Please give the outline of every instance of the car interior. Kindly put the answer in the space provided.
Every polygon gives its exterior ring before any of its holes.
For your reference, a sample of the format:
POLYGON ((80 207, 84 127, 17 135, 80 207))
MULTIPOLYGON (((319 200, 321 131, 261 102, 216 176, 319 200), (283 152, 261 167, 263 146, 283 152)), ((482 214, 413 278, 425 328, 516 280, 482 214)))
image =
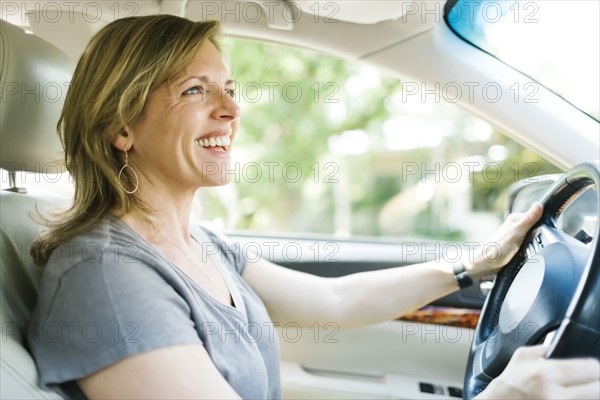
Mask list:
MULTIPOLYGON (((494 281, 486 277, 473 286, 446 297, 406 318, 357 329, 339 330, 334 323, 302 329, 294 325, 279 327, 282 349, 281 372, 284 398, 372 399, 381 398, 431 399, 472 398, 500 373, 518 346, 545 342, 551 346, 550 357, 592 356, 600 359, 600 265, 599 246, 600 122, 541 84, 534 102, 515 101, 512 95, 491 101, 478 89, 457 101, 461 107, 503 131, 509 138, 534 151, 563 172, 513 182, 504 207, 507 213, 522 211, 534 200, 545 205, 544 215, 513 260, 494 281), (430 311, 444 310, 441 320, 433 320, 430 311)), ((75 63, 91 36, 109 21, 131 15, 168 13, 196 20, 219 19, 227 36, 296 46, 373 67, 397 78, 435 88, 457 82, 493 82, 503 88, 531 83, 532 78, 463 39, 448 22, 448 14, 461 1, 264 1, 238 0, 227 2, 187 0, 161 0, 86 2, 3 1, 0 19, 0 140, 0 162, 3 184, 0 194, 1 236, 0 287, 2 334, 0 358, 0 399, 60 398, 59 394, 40 388, 35 362, 27 349, 28 321, 36 301, 36 291, 43 268, 35 265, 28 251, 42 226, 37 212, 52 212, 68 206, 70 196, 53 189, 53 178, 47 178, 44 186, 24 184, 20 177, 50 176, 64 170, 62 148, 55 129, 75 63)), ((292 259, 277 252, 269 260, 294 269, 328 277, 409 264, 438 256, 426 251, 429 243, 425 238, 409 249, 400 239, 368 240, 364 238, 224 229, 236 243, 270 249, 275 241, 282 246, 293 243, 303 255, 292 259), (325 253, 334 247, 333 257, 311 258, 315 245, 325 253)), ((598 98, 598 88, 588 89, 598 98)))

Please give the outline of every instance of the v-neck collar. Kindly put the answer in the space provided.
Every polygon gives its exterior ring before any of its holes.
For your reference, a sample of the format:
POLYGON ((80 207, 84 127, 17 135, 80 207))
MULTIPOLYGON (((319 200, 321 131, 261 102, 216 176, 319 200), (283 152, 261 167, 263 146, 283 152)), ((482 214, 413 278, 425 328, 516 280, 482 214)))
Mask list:
MULTIPOLYGON (((207 254, 211 259, 224 281, 231 295, 234 305, 229 307, 235 308, 244 315, 246 315, 246 309, 238 286, 232 277, 232 273, 229 268, 226 267, 223 262, 216 257, 216 254, 207 254)), ((190 226, 191 237, 202 246, 202 243, 207 242, 213 243, 219 251, 219 253, 223 255, 220 250, 220 246, 216 243, 213 242, 203 228, 194 226, 190 226), (197 236, 202 236, 205 240, 199 241, 197 236)))
MULTIPOLYGON (((187 274, 174 263, 168 259, 150 243, 136 231, 124 221, 109 213, 109 219, 128 231, 142 242, 147 244, 150 250, 163 260, 170 265, 187 280, 200 290, 204 296, 217 306, 231 313, 239 314, 244 321, 247 317, 245 305, 241 293, 228 268, 217 258, 212 255, 208 255, 214 264, 218 272, 222 277, 228 289, 233 301, 233 306, 228 304, 223 303, 217 300, 199 285, 187 274)), ((191 225, 190 233, 192 238, 201 245, 205 242, 213 243, 220 250, 220 246, 212 241, 204 229, 191 225), (197 240, 200 235, 205 240, 197 240)))

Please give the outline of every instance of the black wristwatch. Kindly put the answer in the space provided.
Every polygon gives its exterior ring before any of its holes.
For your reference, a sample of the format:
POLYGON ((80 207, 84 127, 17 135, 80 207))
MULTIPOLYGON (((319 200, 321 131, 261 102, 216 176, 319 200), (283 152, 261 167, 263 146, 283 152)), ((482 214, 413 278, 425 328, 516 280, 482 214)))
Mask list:
POLYGON ((464 264, 461 262, 457 262, 452 265, 456 281, 458 285, 461 289, 471 286, 473 283, 473 279, 469 275, 465 268, 464 264))

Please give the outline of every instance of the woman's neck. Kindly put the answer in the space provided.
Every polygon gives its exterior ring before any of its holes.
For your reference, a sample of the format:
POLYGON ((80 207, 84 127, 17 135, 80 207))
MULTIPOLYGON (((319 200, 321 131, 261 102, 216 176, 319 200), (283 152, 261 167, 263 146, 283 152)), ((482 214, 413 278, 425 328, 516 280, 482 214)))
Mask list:
POLYGON ((154 190, 144 190, 140 187, 136 195, 139 195, 153 212, 151 219, 141 213, 140 211, 134 210, 121 214, 118 217, 125 222, 143 237, 151 243, 160 243, 165 240, 174 241, 178 243, 187 242, 191 238, 189 230, 189 223, 194 192, 188 191, 188 194, 181 191, 177 193, 168 193, 164 191, 154 190))

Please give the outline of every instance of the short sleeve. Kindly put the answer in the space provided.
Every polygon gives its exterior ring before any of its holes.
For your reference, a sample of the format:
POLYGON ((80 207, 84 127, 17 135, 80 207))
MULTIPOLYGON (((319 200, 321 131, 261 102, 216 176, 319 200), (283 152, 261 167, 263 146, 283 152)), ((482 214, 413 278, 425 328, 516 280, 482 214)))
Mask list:
POLYGON ((147 351, 173 345, 202 343, 191 319, 189 306, 184 299, 154 268, 136 259, 118 261, 110 251, 104 251, 99 260, 80 262, 71 267, 53 282, 55 290, 46 290, 47 299, 41 299, 45 307, 37 309, 28 332, 28 341, 37 363, 43 385, 49 387, 81 378, 130 356, 147 351))

